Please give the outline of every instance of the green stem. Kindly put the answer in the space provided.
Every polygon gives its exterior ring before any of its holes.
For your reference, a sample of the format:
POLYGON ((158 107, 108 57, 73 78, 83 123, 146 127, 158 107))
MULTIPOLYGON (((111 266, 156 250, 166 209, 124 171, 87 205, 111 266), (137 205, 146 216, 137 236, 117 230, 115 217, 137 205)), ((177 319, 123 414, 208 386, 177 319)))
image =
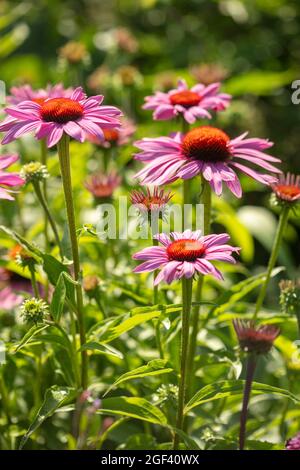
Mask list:
MULTIPOLYGON (((196 303, 192 313, 191 328, 192 326, 190 341, 188 356, 188 389, 192 392, 192 387, 194 376, 194 362, 196 349, 198 330, 200 311, 200 307, 196 303)), ((211 217, 211 189, 209 184, 202 176, 202 183, 200 201, 204 206, 204 212, 203 231, 204 235, 208 235, 210 233, 211 217)), ((197 283, 196 291, 195 296, 195 302, 199 303, 201 300, 204 281, 204 276, 199 275, 197 283)))
POLYGON ((55 222, 51 214, 45 198, 41 190, 39 182, 33 182, 33 186, 37 197, 44 211, 45 215, 51 226, 57 245, 58 246, 61 258, 63 259, 63 253, 61 245, 59 236, 55 222))
MULTIPOLYGON (((154 324, 156 339, 156 343, 160 358, 162 359, 164 358, 164 354, 161 337, 160 327, 160 323, 159 319, 155 320, 154 319, 154 324)), ((153 286, 153 305, 157 305, 158 303, 158 285, 154 285, 156 286, 153 286)), ((153 239, 153 244, 154 246, 158 246, 158 242, 159 241, 154 238, 153 239)), ((159 271, 155 270, 154 273, 154 279, 155 279, 159 271)))
MULTIPOLYGON (((69 138, 65 133, 58 144, 58 150, 63 186, 67 213, 69 232, 71 244, 73 263, 73 275, 76 282, 77 280, 76 289, 77 315, 80 338, 80 344, 82 347, 86 340, 84 319, 83 304, 83 296, 82 287, 80 281, 81 274, 80 271, 79 250, 76 232, 75 214, 74 209, 71 174, 69 148, 69 138)), ((87 352, 82 350, 81 353, 81 381, 84 391, 87 387, 87 375, 88 371, 87 366, 87 352)))
POLYGON ((240 418, 239 446, 239 450, 243 450, 245 445, 246 437, 246 427, 248 411, 248 407, 250 398, 253 379, 256 366, 256 361, 254 355, 249 355, 247 359, 247 365, 246 378, 244 386, 243 396, 242 407, 240 418))
MULTIPOLYGON (((189 338, 190 317, 192 293, 192 278, 190 279, 182 278, 182 317, 181 340, 181 350, 180 377, 178 397, 178 405, 176 425, 176 429, 182 430, 184 423, 184 410, 185 400, 187 393, 187 358, 189 338)), ((175 433, 173 445, 174 450, 178 449, 180 439, 179 435, 175 433)))
POLYGON ((2 407, 6 416, 7 422, 9 424, 11 423, 11 419, 9 403, 9 397, 8 393, 3 376, 3 371, 1 371, 0 376, 0 396, 1 394, 2 407))
POLYGON ((39 299, 40 296, 39 291, 38 285, 36 279, 35 273, 35 269, 34 266, 29 266, 29 269, 31 277, 31 283, 33 290, 33 291, 35 298, 39 299))
POLYGON ((279 220, 276 234, 274 242, 269 260, 266 278, 261 288, 256 304, 255 311, 253 316, 253 320, 255 321, 264 301, 269 282, 278 257, 279 251, 281 245, 282 239, 288 221, 290 206, 285 206, 282 210, 279 220))

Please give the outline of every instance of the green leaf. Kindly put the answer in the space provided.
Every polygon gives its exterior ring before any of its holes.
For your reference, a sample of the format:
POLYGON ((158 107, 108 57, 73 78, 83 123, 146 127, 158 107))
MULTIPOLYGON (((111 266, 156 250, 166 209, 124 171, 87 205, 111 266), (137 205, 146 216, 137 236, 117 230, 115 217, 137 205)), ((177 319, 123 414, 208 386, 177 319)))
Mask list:
POLYGON ((148 401, 143 398, 135 397, 118 397, 114 398, 107 398, 102 400, 102 407, 96 413, 103 414, 110 414, 117 415, 126 416, 149 422, 156 424, 165 425, 167 424, 167 419, 160 409, 153 405, 148 401))
MULTIPOLYGON (((184 412, 186 414, 194 408, 204 403, 205 403, 234 396, 241 396, 243 392, 245 380, 229 380, 227 381, 222 381, 208 385, 199 390, 186 405, 184 412)), ((260 383, 254 382, 252 386, 251 395, 270 394, 279 395, 289 399, 298 404, 300 403, 300 399, 287 390, 260 383)))
POLYGON ((233 77, 226 82, 225 88, 226 92, 235 95, 241 95, 245 93, 249 93, 259 95, 267 95, 275 90, 291 83, 294 79, 298 78, 298 74, 296 70, 290 70, 277 72, 272 72, 265 70, 254 70, 242 75, 233 77))
POLYGON ((126 373, 120 376, 107 390, 104 395, 105 396, 114 388, 115 388, 121 384, 130 380, 139 379, 144 377, 153 376, 164 374, 174 371, 172 368, 166 368, 167 360, 156 359, 149 362, 145 365, 137 368, 126 373))
POLYGON ((127 319, 118 325, 113 327, 104 333, 101 337, 101 343, 107 343, 117 338, 126 332, 129 331, 135 327, 148 321, 154 318, 159 316, 160 312, 159 311, 149 312, 150 313, 138 314, 133 316, 127 319))
POLYGON ((43 261, 43 268, 47 275, 52 285, 56 286, 62 273, 65 281, 66 280, 69 282, 65 283, 66 289, 66 295, 69 300, 72 304, 75 304, 75 300, 74 285, 76 283, 70 276, 67 267, 55 258, 52 256, 47 254, 41 253, 43 261))
POLYGON ((97 352, 102 354, 114 356, 123 359, 123 354, 119 351, 111 346, 110 346, 96 342, 91 341, 91 342, 86 343, 79 349, 82 350, 86 350, 97 351, 97 352))
POLYGON ((50 306, 50 312, 53 318, 56 322, 59 322, 63 311, 66 294, 66 289, 65 280, 63 275, 63 271, 59 276, 57 284, 55 288, 50 306))
POLYGON ((224 199, 220 199, 219 197, 214 197, 214 204, 217 210, 217 214, 216 221, 224 226, 231 237, 231 244, 241 247, 241 259, 246 262, 250 262, 253 260, 254 252, 254 243, 253 238, 249 231, 239 218, 235 209, 230 206, 224 199))
POLYGON ((43 404, 37 412, 28 430, 24 436, 20 444, 20 449, 22 449, 29 438, 47 418, 51 416, 58 408, 64 405, 74 399, 76 392, 73 388, 65 387, 53 386, 47 390, 45 396, 43 404))
MULTIPOLYGON (((209 314, 209 318, 213 315, 218 315, 228 310, 239 301, 247 295, 253 290, 263 284, 266 276, 266 272, 250 277, 234 285, 228 290, 227 290, 221 295, 217 301, 218 306, 214 307, 209 314)), ((285 268, 280 267, 272 270, 271 278, 275 276, 285 268)))
POLYGON ((15 353, 19 351, 24 347, 28 345, 28 344, 33 338, 44 330, 50 326, 46 325, 42 324, 44 325, 35 325, 31 327, 29 331, 25 334, 18 345, 14 345, 14 348, 13 353, 15 353))
POLYGON ((12 230, 5 226, 1 225, 0 230, 1 230, 7 234, 8 236, 14 240, 33 256, 38 261, 40 261, 41 256, 42 258, 42 253, 40 249, 36 246, 35 245, 30 243, 23 237, 16 232, 12 230))

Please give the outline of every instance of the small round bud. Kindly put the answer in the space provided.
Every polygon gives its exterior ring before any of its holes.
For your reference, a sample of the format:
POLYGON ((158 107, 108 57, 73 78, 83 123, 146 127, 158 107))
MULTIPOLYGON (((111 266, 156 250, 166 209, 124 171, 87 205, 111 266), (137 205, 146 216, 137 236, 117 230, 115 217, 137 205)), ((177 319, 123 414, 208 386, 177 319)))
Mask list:
POLYGON ((64 59, 71 64, 77 64, 84 61, 88 58, 88 53, 85 45, 82 43, 75 41, 69 41, 69 42, 59 49, 59 56, 64 59))
POLYGON ((280 289, 280 303, 282 311, 285 313, 292 315, 300 316, 300 280, 293 281, 289 280, 282 280, 279 285, 280 289))
POLYGON ((45 165, 43 165, 39 162, 31 162, 29 163, 24 165, 21 170, 20 174, 22 178, 26 181, 26 183, 43 181, 45 179, 49 177, 49 174, 47 169, 45 165))
POLYGON ((45 316, 47 316, 49 312, 48 304, 41 299, 32 298, 30 299, 26 299, 22 304, 20 309, 21 311, 21 315, 26 323, 32 323, 36 324, 43 321, 45 316))
POLYGON ((83 278, 83 286, 84 290, 87 294, 92 293, 98 288, 99 284, 99 278, 95 275, 89 275, 83 278))

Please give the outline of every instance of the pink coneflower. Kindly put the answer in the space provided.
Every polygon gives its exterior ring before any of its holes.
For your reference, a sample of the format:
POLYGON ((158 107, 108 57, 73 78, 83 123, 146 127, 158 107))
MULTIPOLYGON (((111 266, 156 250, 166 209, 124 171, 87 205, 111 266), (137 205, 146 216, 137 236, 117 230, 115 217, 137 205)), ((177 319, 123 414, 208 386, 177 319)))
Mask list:
POLYGON ((173 89, 166 93, 162 92, 157 92, 152 96, 147 96, 145 99, 146 103, 143 105, 143 109, 150 110, 154 110, 153 117, 156 120, 169 120, 181 114, 188 123, 193 124, 198 118, 207 118, 211 119, 211 115, 207 110, 221 111, 226 109, 229 105, 232 96, 223 93, 219 93, 220 83, 214 83, 206 87, 204 84, 198 84, 189 89, 184 80, 179 80, 177 88, 173 89))
POLYGON ((265 354, 269 352, 273 345, 273 343, 281 331, 275 325, 263 325, 256 327, 254 322, 250 321, 234 320, 233 323, 240 345, 241 349, 248 353, 265 354))
POLYGON ((141 212, 145 212, 150 213, 154 211, 162 211, 168 203, 173 196, 170 192, 166 192, 162 189, 157 188, 159 187, 154 187, 152 191, 147 187, 145 191, 141 190, 139 191, 135 190, 131 192, 130 197, 131 204, 136 206, 141 212))
POLYGON ((291 438, 286 442, 285 449, 288 450, 300 450, 300 431, 297 435, 292 438, 291 438))
POLYGON ((130 137, 134 134, 136 130, 136 126, 134 124, 131 120, 122 120, 120 128, 113 129, 104 129, 103 131, 104 135, 104 139, 99 139, 96 135, 87 134, 87 140, 94 144, 102 147, 109 148, 115 145, 117 146, 121 146, 126 144, 130 141, 130 137))
POLYGON ((300 199, 300 175, 296 175, 289 173, 286 175, 280 175, 279 181, 271 185, 272 189, 275 194, 277 199, 280 201, 288 203, 297 203, 300 199))
POLYGON ((121 177, 114 171, 110 172, 112 173, 106 174, 99 172, 91 175, 86 179, 85 184, 86 189, 93 195, 96 200, 111 198, 116 188, 120 185, 121 181, 121 177))
POLYGON ((218 235, 213 235, 201 236, 201 230, 193 231, 187 230, 182 233, 176 232, 171 232, 170 237, 165 234, 158 234, 154 236, 163 246, 154 246, 146 248, 133 255, 133 259, 142 260, 146 261, 134 269, 135 273, 150 272, 161 269, 154 282, 154 286, 163 280, 169 284, 173 281, 184 277, 189 278, 193 277, 195 273, 205 274, 210 274, 220 280, 224 278, 220 272, 211 262, 213 260, 223 261, 231 263, 235 263, 234 258, 230 255, 234 252, 239 253, 239 248, 228 245, 229 235, 225 233, 218 235))
POLYGON ((178 132, 175 136, 143 139, 134 144, 143 151, 136 154, 135 158, 146 163, 146 167, 135 175, 145 184, 152 184, 159 185, 169 183, 179 178, 189 179, 199 174, 203 175, 217 195, 222 194, 222 182, 224 181, 228 187, 237 197, 241 197, 242 191, 239 180, 234 170, 240 170, 254 179, 264 184, 273 184, 278 179, 267 174, 262 174, 243 163, 254 164, 271 172, 280 173, 282 172, 269 162, 280 162, 279 158, 261 152, 274 144, 265 139, 253 138, 246 138, 247 132, 232 140, 223 130, 209 126, 200 126, 188 132, 184 135, 178 132))
POLYGON ((2 143, 6 144, 28 132, 35 131, 35 135, 37 139, 47 138, 47 143, 48 147, 54 146, 62 137, 64 132, 82 143, 86 138, 87 132, 98 137, 100 139, 104 139, 103 129, 118 128, 120 124, 119 117, 121 114, 120 110, 111 106, 101 106, 104 97, 100 95, 87 98, 81 87, 77 87, 73 92, 69 98, 60 97, 47 99, 41 103, 30 101, 24 101, 15 106, 5 108, 5 112, 10 116, 0 125, 0 132, 6 133, 2 143))
POLYGON ((44 89, 34 89, 29 85, 25 85, 17 87, 12 87, 10 90, 11 95, 7 97, 7 102, 10 104, 15 105, 20 103, 24 101, 35 101, 41 103, 47 99, 52 98, 62 98, 60 97, 70 98, 73 92, 73 88, 69 88, 65 89, 63 85, 61 83, 54 85, 49 85, 44 89))
POLYGON ((9 173, 2 171, 18 160, 18 154, 13 154, 9 155, 4 155, 0 156, 0 199, 14 200, 10 193, 13 192, 5 187, 14 187, 24 185, 25 181, 20 177, 18 173, 9 173))

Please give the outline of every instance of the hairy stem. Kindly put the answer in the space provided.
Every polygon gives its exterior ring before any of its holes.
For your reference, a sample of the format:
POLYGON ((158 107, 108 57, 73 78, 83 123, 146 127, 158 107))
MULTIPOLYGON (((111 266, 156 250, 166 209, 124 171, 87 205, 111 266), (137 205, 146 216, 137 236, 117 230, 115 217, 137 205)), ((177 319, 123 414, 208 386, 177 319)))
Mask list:
MULTIPOLYGON (((73 262, 73 272, 74 280, 77 281, 76 288, 77 314, 80 338, 80 344, 82 347, 86 340, 84 319, 83 304, 83 296, 82 287, 80 281, 81 275, 80 270, 79 251, 76 230, 75 215, 73 199, 69 149, 69 138, 65 133, 58 144, 58 150, 63 186, 67 213, 69 233, 70 237, 73 262)), ((87 368, 87 356, 86 351, 81 350, 81 381, 83 390, 87 388, 88 369, 87 368)))
MULTIPOLYGON (((178 404, 176 424, 176 429, 182 430, 184 422, 184 408, 187 391, 187 358, 189 338, 190 314, 191 309, 192 287, 192 278, 190 279, 182 278, 182 316, 181 339, 181 350, 180 354, 181 358, 180 369, 180 377, 178 397, 178 404)), ((178 449, 180 439, 178 434, 175 433, 173 445, 174 450, 178 449)))
POLYGON ((61 258, 63 259, 63 253, 57 228, 54 220, 49 209, 48 205, 43 193, 42 193, 39 182, 33 182, 33 186, 37 197, 44 211, 46 218, 49 222, 51 226, 55 239, 57 246, 58 246, 61 258))
POLYGON ((239 445, 239 450, 243 450, 244 448, 246 437, 246 427, 249 401, 250 397, 253 379, 256 366, 256 361, 253 355, 249 355, 247 359, 247 364, 246 377, 243 394, 242 411, 241 409, 240 422, 239 445))

